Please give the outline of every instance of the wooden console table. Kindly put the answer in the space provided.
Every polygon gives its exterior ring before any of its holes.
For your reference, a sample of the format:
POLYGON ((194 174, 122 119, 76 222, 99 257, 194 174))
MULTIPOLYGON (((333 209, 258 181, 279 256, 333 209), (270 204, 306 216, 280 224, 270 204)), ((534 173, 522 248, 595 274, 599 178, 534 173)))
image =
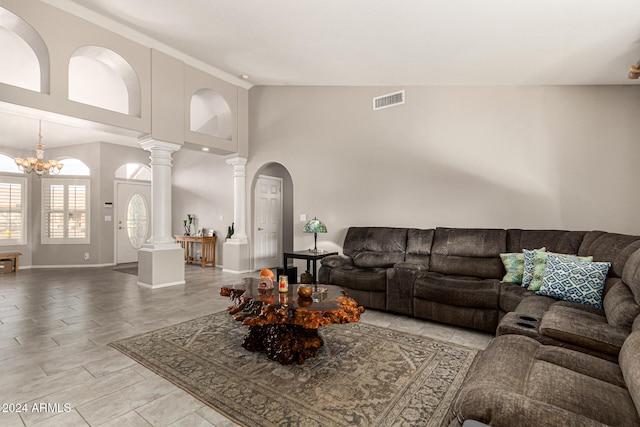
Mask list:
POLYGON ((216 243, 216 236, 189 236, 175 235, 176 242, 180 243, 185 252, 185 263, 200 262, 203 269, 208 263, 215 267, 216 243), (196 244, 200 242, 201 248, 201 261, 195 258, 196 249, 194 247, 190 249, 191 244, 196 244))
POLYGON ((13 262, 13 266, 12 270, 16 272, 18 272, 19 266, 19 256, 22 254, 19 252, 14 252, 10 253, 4 253, 0 254, 0 260, 10 260, 13 262))

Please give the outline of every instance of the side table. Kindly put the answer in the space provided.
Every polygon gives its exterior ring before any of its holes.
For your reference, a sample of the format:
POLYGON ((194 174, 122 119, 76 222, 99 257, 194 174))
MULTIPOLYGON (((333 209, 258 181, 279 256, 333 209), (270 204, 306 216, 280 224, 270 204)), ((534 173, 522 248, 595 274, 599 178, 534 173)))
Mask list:
POLYGON ((317 283, 316 276, 317 278, 317 261, 321 259, 330 255, 337 255, 338 252, 319 251, 309 250, 302 250, 304 251, 284 252, 284 268, 286 272, 288 264, 288 258, 297 259, 303 259, 307 261, 307 271, 310 271, 313 277, 313 283, 317 283), (311 271, 311 263, 313 263, 313 268, 311 271))
POLYGON ((216 243, 216 236, 187 236, 175 235, 176 242, 180 243, 185 252, 185 263, 198 262, 198 261, 195 257, 195 248, 190 256, 190 244, 192 243, 196 244, 201 243, 201 266, 204 268, 208 263, 215 267, 216 243))

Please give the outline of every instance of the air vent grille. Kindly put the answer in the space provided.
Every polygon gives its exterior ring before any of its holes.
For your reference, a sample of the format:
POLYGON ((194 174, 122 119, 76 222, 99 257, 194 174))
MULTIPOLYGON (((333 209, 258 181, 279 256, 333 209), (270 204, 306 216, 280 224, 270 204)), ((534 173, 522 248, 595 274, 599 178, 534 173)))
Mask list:
POLYGON ((405 90, 400 91, 388 94, 373 98, 373 110, 377 110, 386 108, 397 105, 404 104, 405 102, 405 90))

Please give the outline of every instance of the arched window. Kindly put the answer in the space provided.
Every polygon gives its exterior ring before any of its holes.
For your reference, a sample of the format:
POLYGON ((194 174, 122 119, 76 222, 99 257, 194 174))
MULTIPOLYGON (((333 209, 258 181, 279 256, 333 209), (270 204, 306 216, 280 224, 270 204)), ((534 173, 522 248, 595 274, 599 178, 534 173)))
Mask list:
POLYGON ((151 181, 151 172, 150 167, 139 163, 128 163, 121 166, 116 170, 115 175, 116 179, 132 180, 151 181))
POLYGON ((68 175, 79 176, 90 176, 90 169, 85 163, 78 159, 72 158, 66 158, 59 161, 63 164, 63 168, 60 171, 59 175, 63 175, 70 176, 68 175))
POLYGON ((0 153, 0 172, 13 173, 22 173, 19 169, 13 158, 9 156, 0 153))
POLYGON ((190 131, 206 134, 231 141, 232 133, 232 114, 229 105, 221 95, 212 89, 200 89, 192 95, 190 105, 190 131))
POLYGON ((84 46, 74 52, 69 63, 69 99, 75 101, 105 109, 139 117, 141 113, 141 92, 139 79, 131 65, 121 56, 112 50, 97 46, 84 46))
POLYGON ((3 64, 0 68, 0 82, 22 88, 44 93, 49 93, 49 56, 47 47, 38 32, 24 20, 7 9, 0 7, 0 54, 3 64))

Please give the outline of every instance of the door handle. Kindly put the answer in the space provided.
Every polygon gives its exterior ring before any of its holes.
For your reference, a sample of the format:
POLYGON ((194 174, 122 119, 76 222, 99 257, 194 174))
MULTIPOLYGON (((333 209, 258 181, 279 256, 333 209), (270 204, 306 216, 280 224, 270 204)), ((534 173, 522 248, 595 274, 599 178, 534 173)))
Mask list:
POLYGON ((258 226, 258 231, 263 231, 263 228, 259 227, 258 226))

